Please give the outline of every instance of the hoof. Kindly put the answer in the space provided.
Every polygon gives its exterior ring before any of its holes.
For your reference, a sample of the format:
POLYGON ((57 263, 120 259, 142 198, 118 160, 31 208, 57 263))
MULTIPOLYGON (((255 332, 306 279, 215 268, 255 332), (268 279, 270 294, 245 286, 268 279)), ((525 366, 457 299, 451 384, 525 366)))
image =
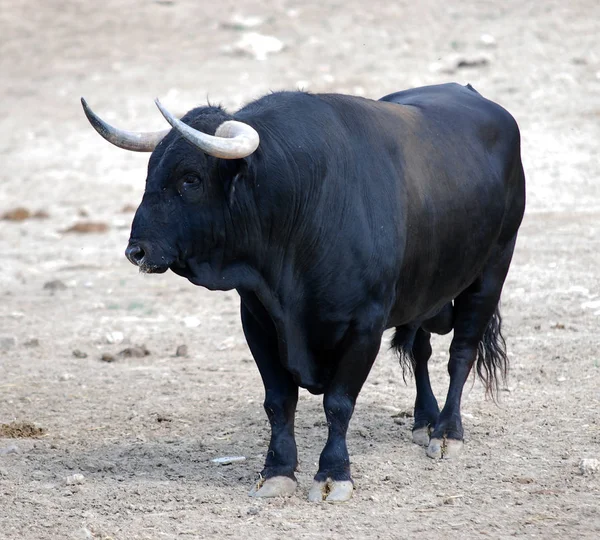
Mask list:
POLYGON ((265 480, 261 479, 253 488, 250 492, 249 495, 253 497, 267 498, 280 497, 288 497, 293 494, 297 486, 297 482, 291 478, 284 476, 276 476, 265 480))
POLYGON ((420 428, 414 429, 412 432, 412 442, 418 445, 427 447, 430 441, 429 430, 428 426, 420 428))
POLYGON ((321 482, 315 480, 310 490, 308 496, 308 500, 311 502, 320 502, 324 501, 330 503, 345 502, 351 499, 354 487, 352 481, 335 481, 331 479, 327 479, 327 481, 321 482))
POLYGON ((463 445, 463 441, 452 439, 445 439, 432 438, 430 441, 426 452, 428 456, 434 459, 450 459, 458 457, 461 453, 463 445))

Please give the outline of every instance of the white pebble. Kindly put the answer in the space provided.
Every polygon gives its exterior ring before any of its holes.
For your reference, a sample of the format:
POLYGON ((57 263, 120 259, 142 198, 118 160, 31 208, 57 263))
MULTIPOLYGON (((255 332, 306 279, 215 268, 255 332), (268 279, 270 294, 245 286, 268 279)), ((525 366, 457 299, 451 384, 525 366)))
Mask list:
POLYGON ((246 457, 242 456, 227 456, 225 457, 215 458, 211 460, 214 463, 222 465, 226 465, 238 462, 246 461, 246 457))
POLYGON ((278 39, 272 36, 263 35, 255 32, 250 32, 242 35, 241 39, 234 45, 234 50, 247 54, 258 60, 265 60, 269 54, 278 53, 284 48, 283 43, 278 39))
POLYGON ((201 322, 197 317, 189 316, 190 317, 185 317, 183 320, 184 325, 188 328, 194 328, 200 326, 201 322))
POLYGON ((66 485, 80 485, 84 483, 85 479, 84 475, 80 474, 76 474, 72 475, 65 478, 65 481, 66 485))
POLYGON ((496 39, 490 34, 483 34, 480 36, 480 40, 482 44, 488 47, 494 47, 496 44, 496 39))
POLYGON ((105 335, 107 343, 112 344, 119 344, 123 342, 124 338, 124 336, 122 332, 116 331, 112 331, 114 332, 109 332, 105 335))
POLYGON ((229 22, 224 24, 224 26, 236 29, 245 29, 254 28, 260 26, 264 21, 262 17, 256 16, 249 16, 245 17, 239 14, 235 14, 229 22))
POLYGON ((217 345, 217 350, 222 351, 232 349, 234 348, 236 344, 236 339, 232 336, 230 336, 217 345))
POLYGON ((585 458, 580 460, 579 465, 580 472, 584 475, 593 474, 600 470, 600 461, 596 459, 590 458, 585 458))
POLYGON ((84 527, 80 530, 80 534, 79 537, 83 540, 92 540, 94 537, 93 533, 88 529, 84 527))

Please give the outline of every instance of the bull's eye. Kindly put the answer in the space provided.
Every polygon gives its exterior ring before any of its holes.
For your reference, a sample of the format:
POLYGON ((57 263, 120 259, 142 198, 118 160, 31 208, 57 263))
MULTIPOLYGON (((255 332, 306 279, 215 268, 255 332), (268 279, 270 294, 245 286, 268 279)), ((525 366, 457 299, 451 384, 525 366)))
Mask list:
POLYGON ((189 175, 184 178, 184 179, 182 184, 183 188, 187 188, 194 187, 200 183, 200 179, 197 176, 189 175))

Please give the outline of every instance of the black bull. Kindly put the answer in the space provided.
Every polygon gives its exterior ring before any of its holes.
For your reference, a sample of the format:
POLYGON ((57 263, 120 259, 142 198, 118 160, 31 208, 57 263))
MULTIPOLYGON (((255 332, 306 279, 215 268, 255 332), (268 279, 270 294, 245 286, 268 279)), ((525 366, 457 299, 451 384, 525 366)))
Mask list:
MULTIPOLYGON (((195 148, 178 128, 159 138, 149 162, 145 195, 134 219, 127 256, 145 272, 172 270, 193 283, 214 290, 236 289, 240 293, 242 328, 265 385, 265 406, 272 432, 264 469, 253 493, 258 496, 289 495, 296 487, 297 450, 294 435, 294 419, 299 386, 322 395, 329 432, 309 499, 339 501, 351 497, 352 484, 346 434, 356 399, 377 355, 385 329, 397 328, 392 344, 414 372, 417 390, 413 440, 426 446, 430 457, 449 457, 459 452, 463 437, 460 408, 463 386, 474 364, 490 392, 508 368, 497 307, 524 211, 525 197, 518 125, 509 113, 468 86, 449 84, 398 92, 376 101, 343 95, 284 92, 267 95, 231 115, 218 107, 201 107, 188 112, 181 121, 202 133, 213 134, 224 121, 233 119, 249 125, 261 136, 258 149, 239 159, 221 159, 195 148), (431 354, 430 333, 453 332, 448 368, 451 384, 441 413, 430 385, 427 364, 431 354)), ((86 110, 95 127, 104 135, 92 113, 86 110)))

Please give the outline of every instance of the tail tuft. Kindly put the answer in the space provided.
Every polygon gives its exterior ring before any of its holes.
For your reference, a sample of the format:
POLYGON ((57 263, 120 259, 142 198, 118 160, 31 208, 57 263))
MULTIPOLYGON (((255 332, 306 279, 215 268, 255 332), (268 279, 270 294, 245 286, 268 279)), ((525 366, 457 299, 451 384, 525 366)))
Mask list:
POLYGON ((402 371, 403 379, 406 384, 407 373, 409 376, 414 374, 416 367, 416 360, 413 351, 413 346, 417 329, 413 328, 408 328, 398 327, 391 341, 390 347, 396 351, 402 371))
POLYGON ((484 384, 486 390, 486 394, 496 401, 497 395, 500 388, 500 381, 505 384, 507 377, 509 366, 509 360, 506 351, 506 344, 501 332, 502 320, 498 306, 495 312, 487 327, 483 337, 478 346, 477 364, 476 368, 477 374, 484 384))

